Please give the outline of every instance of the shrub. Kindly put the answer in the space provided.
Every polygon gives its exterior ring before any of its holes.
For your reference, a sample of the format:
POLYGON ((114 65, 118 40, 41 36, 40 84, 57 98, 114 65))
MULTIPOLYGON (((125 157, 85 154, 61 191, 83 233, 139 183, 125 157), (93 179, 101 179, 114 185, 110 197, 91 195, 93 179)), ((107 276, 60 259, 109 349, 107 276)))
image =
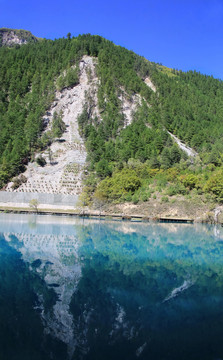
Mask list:
POLYGON ((185 195, 189 193, 189 189, 184 186, 184 185, 180 183, 176 185, 177 193, 183 195, 185 195))
POLYGON ((151 196, 151 193, 149 192, 143 192, 140 197, 140 199, 144 202, 148 201, 151 196))
POLYGON ((132 201, 135 205, 136 204, 139 202, 139 197, 137 193, 135 193, 132 197, 132 201))
POLYGON ((50 131, 46 131, 48 132, 44 132, 42 136, 38 141, 38 145, 41 149, 45 149, 47 146, 51 145, 51 144, 53 140, 53 133, 50 131))
POLYGON ((148 167, 148 171, 149 177, 152 177, 150 178, 154 177, 162 171, 158 169, 149 169, 148 167))
POLYGON ((12 187, 14 190, 18 188, 22 183, 22 182, 19 177, 16 177, 11 180, 13 180, 13 184, 12 187))
POLYGON ((179 186, 175 185, 170 185, 166 192, 166 194, 169 196, 171 196, 179 194, 179 186))
POLYGON ((190 190, 194 188, 198 185, 198 177, 196 175, 190 174, 188 175, 182 175, 180 178, 180 180, 184 186, 189 188, 190 190))
POLYGON ((117 172, 110 178, 108 177, 100 182, 97 188, 96 192, 97 196, 101 197, 108 200, 117 200, 122 198, 123 199, 127 193, 133 194, 141 185, 141 182, 135 171, 130 169, 124 169, 122 170, 117 172))
POLYGON ((41 156, 37 157, 36 161, 38 165, 41 165, 39 166, 44 167, 46 164, 46 160, 40 155, 41 156))
POLYGON ((178 170, 175 168, 171 168, 167 170, 166 173, 167 180, 173 182, 171 181, 175 181, 175 178, 176 180, 178 174, 178 170))
POLYGON ((131 202, 132 200, 132 194, 133 193, 129 192, 123 196, 123 199, 126 201, 131 202))
POLYGON ((223 202, 223 171, 218 171, 217 173, 213 174, 207 182, 203 189, 206 193, 209 192, 213 194, 219 201, 223 202))
POLYGON ((20 177, 15 177, 12 179, 13 183, 12 187, 14 190, 18 188, 18 187, 24 183, 28 182, 27 181, 27 178, 22 174, 21 173, 20 177))
POLYGON ((21 174, 20 179, 22 183, 26 183, 27 181, 26 175, 25 177, 23 174, 21 174))
POLYGON ((167 182, 167 177, 165 172, 162 171, 164 170, 160 170, 160 172, 156 175, 155 180, 156 178, 156 184, 158 187, 162 189, 166 187, 168 180, 167 182))

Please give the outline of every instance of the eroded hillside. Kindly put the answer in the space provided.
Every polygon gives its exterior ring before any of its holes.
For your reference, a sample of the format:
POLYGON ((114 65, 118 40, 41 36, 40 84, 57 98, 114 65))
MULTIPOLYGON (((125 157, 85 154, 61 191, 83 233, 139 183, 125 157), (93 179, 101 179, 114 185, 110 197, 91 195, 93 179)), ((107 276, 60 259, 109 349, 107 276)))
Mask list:
MULTIPOLYGON (((51 127, 53 114, 62 111, 62 118, 66 126, 66 129, 61 138, 54 141, 41 155, 45 160, 47 164, 43 167, 39 166, 36 162, 30 162, 24 174, 28 181, 13 191, 12 187, 13 183, 9 183, 6 191, 27 192, 54 193, 71 194, 76 195, 80 193, 82 187, 81 180, 86 160, 86 151, 84 142, 79 133, 77 119, 82 112, 85 101, 86 92, 96 93, 98 84, 98 80, 95 73, 95 66, 93 58, 85 56, 80 63, 80 73, 79 84, 72 88, 67 88, 61 91, 57 91, 55 100, 43 119, 48 125, 46 131, 51 127), (93 76, 89 79, 87 75, 90 69, 93 76)), ((95 102, 93 111, 97 112, 97 107, 95 102)), ((37 153, 35 156, 36 158, 41 154, 37 153)))
MULTIPOLYGON (((61 138, 56 140, 42 152, 38 152, 34 155, 36 160, 40 155, 47 163, 43 166, 38 165, 36 161, 29 162, 26 170, 22 175, 26 177, 27 181, 18 187, 14 188, 14 182, 10 182, 6 188, 6 191, 13 192, 36 193, 80 195, 82 188, 82 181, 83 175, 86 165, 86 160, 87 154, 83 138, 80 135, 78 127, 78 118, 82 113, 85 106, 90 108, 91 118, 97 118, 98 123, 102 121, 98 105, 98 99, 97 95, 99 82, 96 72, 97 59, 89 56, 84 56, 79 64, 79 84, 56 92, 54 101, 43 118, 43 123, 47 124, 45 131, 46 132, 52 128, 53 117, 55 113, 62 113, 62 119, 66 126, 66 129, 61 138)), ((124 117, 124 127, 132 123, 133 115, 141 101, 141 97, 137 95, 129 97, 123 89, 119 98, 121 102, 121 111, 124 117)))

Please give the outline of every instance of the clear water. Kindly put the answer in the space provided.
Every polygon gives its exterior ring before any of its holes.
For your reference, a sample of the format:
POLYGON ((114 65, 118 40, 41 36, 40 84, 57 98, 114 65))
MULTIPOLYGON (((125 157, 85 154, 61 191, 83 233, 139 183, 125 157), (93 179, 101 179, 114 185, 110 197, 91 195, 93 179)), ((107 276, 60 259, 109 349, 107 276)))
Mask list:
POLYGON ((217 360, 223 359, 223 228, 214 226, 183 224, 150 224, 123 222, 110 222, 62 217, 16 215, 0 214, 0 360, 86 359, 97 360, 128 360, 135 359, 168 360, 210 359, 217 360))

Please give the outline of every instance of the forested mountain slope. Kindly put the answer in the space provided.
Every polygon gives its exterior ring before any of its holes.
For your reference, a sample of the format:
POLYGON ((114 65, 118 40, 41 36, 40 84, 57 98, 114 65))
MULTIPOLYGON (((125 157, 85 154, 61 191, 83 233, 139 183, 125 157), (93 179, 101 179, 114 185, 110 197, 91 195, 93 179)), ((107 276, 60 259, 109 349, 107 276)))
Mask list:
MULTIPOLYGON (((99 198, 128 200, 140 190, 139 199, 150 196, 148 179, 165 174, 167 183, 173 181, 179 176, 195 176, 192 180, 183 178, 176 183, 179 189, 190 187, 212 192, 213 186, 206 184, 211 178, 210 167, 217 180, 221 182, 222 173, 223 133, 223 81, 191 71, 186 73, 168 68, 151 62, 99 36, 83 35, 75 38, 53 40, 44 40, 14 48, 0 47, 0 187, 4 186, 12 177, 24 171, 28 162, 34 160, 36 152, 44 151, 64 133, 65 127, 62 114, 57 116, 53 127, 47 132, 44 117, 55 99, 56 90, 62 93, 65 89, 71 89, 78 85, 80 78, 80 61, 86 56, 96 59, 96 70, 98 81, 97 94, 86 93, 82 111, 77 118, 80 134, 84 140, 88 155, 87 160, 88 179, 86 181, 87 197, 95 191, 97 184, 101 181, 96 192, 99 198), (186 155, 173 141, 168 131, 176 136, 199 153, 199 169, 188 160, 186 155), (177 173, 170 181, 166 173, 171 169, 177 173), (129 183, 127 187, 121 183, 126 176, 129 183), (129 108, 135 111, 130 114, 129 108), (96 105, 97 111, 93 111, 96 105)), ((219 200, 223 195, 223 188, 218 189, 215 194, 219 200)), ((90 70, 88 74, 89 80, 92 75, 90 70)))

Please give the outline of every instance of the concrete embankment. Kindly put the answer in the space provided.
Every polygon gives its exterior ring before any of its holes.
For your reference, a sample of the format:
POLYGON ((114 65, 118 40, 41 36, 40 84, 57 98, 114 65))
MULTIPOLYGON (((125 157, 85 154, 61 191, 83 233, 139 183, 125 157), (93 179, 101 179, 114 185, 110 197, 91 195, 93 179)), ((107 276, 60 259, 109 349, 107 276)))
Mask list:
POLYGON ((37 203, 39 208, 50 209, 73 210, 77 203, 78 199, 78 195, 60 194, 52 194, 28 192, 12 192, 0 191, 0 209, 7 208, 26 208, 30 209, 30 204, 34 199, 37 203))

